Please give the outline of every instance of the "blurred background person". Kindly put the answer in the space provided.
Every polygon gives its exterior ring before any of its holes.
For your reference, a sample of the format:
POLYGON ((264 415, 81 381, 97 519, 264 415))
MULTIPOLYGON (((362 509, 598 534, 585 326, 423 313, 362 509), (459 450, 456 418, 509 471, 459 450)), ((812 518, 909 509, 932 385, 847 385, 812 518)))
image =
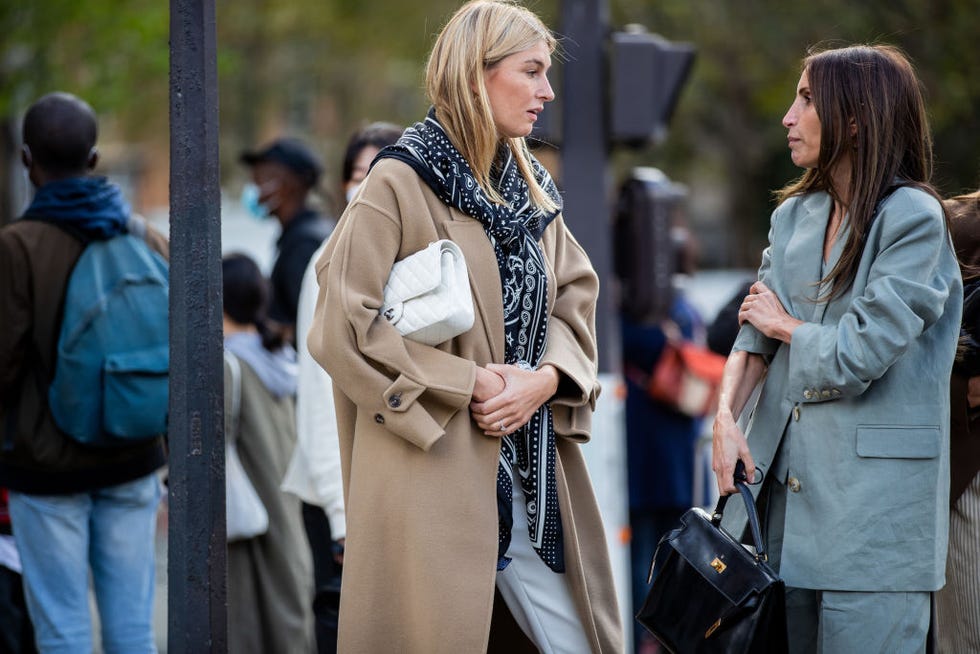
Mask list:
POLYGON ((310 207, 310 194, 317 186, 323 173, 322 163, 307 145, 295 138, 280 138, 259 149, 242 153, 239 160, 250 168, 252 183, 243 189, 243 203, 247 210, 259 217, 274 216, 280 224, 282 230, 277 242, 277 254, 270 277, 271 293, 268 318, 286 326, 289 341, 294 343, 297 306, 304 271, 313 253, 329 235, 333 226, 333 220, 310 207))
MULTIPOLYGON (((304 273, 315 251, 326 241, 333 229, 334 221, 311 207, 311 194, 318 186, 324 171, 323 163, 304 142, 294 138, 280 138, 257 150, 243 153, 239 159, 250 168, 252 183, 243 189, 243 202, 248 210, 256 216, 272 215, 280 222, 282 230, 277 242, 277 253, 270 276, 271 295, 267 317, 285 327, 287 342, 297 346, 296 331, 297 312, 304 273)), ((302 501, 302 512, 304 527, 313 555, 318 580, 317 587, 329 585, 338 573, 332 562, 333 539, 329 522, 321 507, 302 501)), ((331 622, 330 610, 320 604, 320 614, 327 625, 331 622)))
POLYGON ((963 652, 980 652, 980 190, 971 194, 956 197, 948 203, 951 214, 951 232, 964 277, 964 305, 960 344, 950 381, 950 528, 945 587, 936 593, 936 607, 938 651, 944 654, 957 654, 963 652))
POLYGON ((237 447, 242 466, 269 514, 268 532, 252 538, 228 543, 228 651, 236 654, 265 652, 309 654, 314 646, 312 567, 310 549, 304 531, 299 499, 279 488, 296 442, 295 422, 296 362, 294 349, 286 342, 282 329, 267 319, 268 286, 257 265, 245 255, 233 254, 222 259, 225 349, 240 361, 241 378, 238 419, 233 414, 231 371, 225 364, 225 430, 236 430, 237 447))
MULTIPOLYGON (((37 192, 22 218, 0 229, 0 423, 5 426, 4 443, 0 450, 0 484, 8 489, 9 512, 22 568, 24 592, 39 649, 43 651, 92 651, 93 622, 90 610, 90 590, 96 595, 102 646, 108 651, 155 652, 153 616, 156 519, 162 488, 157 472, 167 463, 163 434, 106 448, 76 442, 55 422, 48 391, 58 366, 61 319, 72 271, 89 241, 110 239, 128 233, 132 214, 119 186, 93 173, 99 160, 97 115, 86 101, 71 94, 57 92, 44 95, 29 108, 23 120, 21 159, 37 192)), ((164 257, 159 233, 147 231, 146 244, 164 257)), ((102 396, 93 394, 92 403, 101 403, 102 396)))
POLYGON ((0 487, 0 654, 30 654, 37 651, 34 642, 33 629, 27 609, 22 583, 20 558, 16 548, 16 544, 11 532, 11 526, 7 500, 7 490, 0 487))
POLYGON ((707 329, 706 341, 707 345, 713 352, 727 357, 731 350, 737 337, 739 329, 738 313, 744 299, 750 292, 751 286, 755 281, 748 281, 741 285, 732 296, 719 310, 707 329))
MULTIPOLYGON (((317 649, 320 654, 336 652, 342 564, 346 530, 338 437, 332 387, 329 375, 310 356, 306 341, 313 318, 319 289, 316 278, 316 264, 326 245, 325 240, 311 258, 304 275, 298 303, 297 324, 297 345, 299 376, 296 405, 297 415, 297 444, 283 483, 283 490, 293 493, 309 505, 321 508, 328 518, 328 531, 321 530, 311 538, 315 586, 314 607, 317 649)), ((402 133, 402 128, 389 123, 377 122, 355 132, 351 137, 345 151, 342 168, 342 196, 349 201, 367 174, 371 163, 380 149, 395 142, 402 133)))
MULTIPOLYGON (((623 358, 627 392, 626 401, 626 424, 632 591, 634 613, 640 609, 649 589, 647 578, 649 567, 658 543, 663 534, 677 526, 680 516, 694 504, 695 450, 703 418, 687 415, 650 396, 645 381, 653 372, 668 339, 692 341, 704 345, 705 332, 702 319, 684 292, 684 279, 695 273, 696 249, 691 233, 684 227, 676 226, 670 231, 675 262, 673 292, 669 315, 663 322, 643 324, 624 314, 621 319, 623 358)), ((634 621, 634 648, 640 654, 658 651, 656 639, 634 621)))
POLYGON ((374 122, 355 132, 348 141, 343 158, 341 183, 345 205, 353 199, 354 195, 367 175, 375 157, 381 149, 394 143, 402 134, 403 128, 392 123, 384 122, 374 122))

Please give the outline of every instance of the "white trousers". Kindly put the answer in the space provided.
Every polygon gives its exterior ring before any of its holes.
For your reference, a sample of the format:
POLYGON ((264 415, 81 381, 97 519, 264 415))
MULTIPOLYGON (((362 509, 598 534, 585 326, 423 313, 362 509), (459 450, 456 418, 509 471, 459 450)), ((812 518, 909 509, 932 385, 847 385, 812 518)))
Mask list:
POLYGON ((514 518, 510 546, 507 554, 512 560, 504 570, 497 573, 496 586, 518 625, 542 654, 584 654, 591 649, 568 585, 566 574, 556 573, 549 568, 535 551, 528 537, 528 533, 524 495, 519 486, 514 485, 513 514, 514 518))

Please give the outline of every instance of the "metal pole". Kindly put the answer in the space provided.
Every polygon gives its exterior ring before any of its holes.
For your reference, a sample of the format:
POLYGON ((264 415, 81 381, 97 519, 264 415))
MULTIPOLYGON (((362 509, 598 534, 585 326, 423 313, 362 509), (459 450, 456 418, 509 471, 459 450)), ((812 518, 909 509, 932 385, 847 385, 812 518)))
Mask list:
POLYGON ((170 0, 170 118, 171 140, 170 237, 171 241, 170 314, 171 345, 170 372, 169 483, 168 646, 169 652, 225 652, 227 648, 223 414, 222 305, 220 255, 220 201, 218 144, 218 94, 214 0, 170 0))
POLYGON ((626 483, 624 406, 622 397, 616 390, 621 387, 618 313, 613 294, 612 224, 607 172, 609 149, 606 114, 605 43, 608 27, 606 0, 563 0, 561 14, 561 33, 565 38, 568 60, 563 67, 562 102, 562 182, 565 198, 563 215, 574 235, 587 251, 601 282, 596 317, 599 379, 603 389, 593 417, 592 433, 596 436, 583 450, 593 481, 605 527, 628 651, 632 651, 629 562, 628 531, 628 505, 626 483))
POLYGON ((562 183, 565 199, 563 215, 574 235, 587 251, 602 285, 596 315, 600 372, 619 372, 619 365, 616 310, 611 291, 613 276, 609 195, 607 173, 609 146, 606 130, 606 81, 604 77, 604 43, 608 22, 606 0, 564 0, 561 12, 561 29, 569 60, 563 65, 562 103, 562 183))

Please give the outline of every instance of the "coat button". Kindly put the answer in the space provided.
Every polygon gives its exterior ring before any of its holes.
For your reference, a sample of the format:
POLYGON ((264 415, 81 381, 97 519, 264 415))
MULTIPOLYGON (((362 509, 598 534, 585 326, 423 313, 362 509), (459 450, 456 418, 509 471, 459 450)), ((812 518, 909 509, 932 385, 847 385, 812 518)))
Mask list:
POLYGON ((829 399, 831 396, 831 391, 828 389, 823 389, 820 394, 822 399, 829 399))
POLYGON ((401 403, 401 393, 397 393, 393 395, 388 399, 388 405, 392 408, 398 408, 401 403))
POLYGON ((787 481, 787 486, 791 492, 798 493, 801 489, 801 483, 797 478, 793 477, 789 477, 787 481))
POLYGON ((374 417, 376 423, 380 424, 384 424, 385 420, 383 415, 379 413, 376 413, 374 417))
POLYGON ((794 421, 800 421, 801 411, 799 404, 796 404, 793 409, 793 417, 794 421))
POLYGON ((804 399, 808 400, 812 399, 814 394, 810 389, 806 389, 805 391, 804 389, 803 395, 804 399))

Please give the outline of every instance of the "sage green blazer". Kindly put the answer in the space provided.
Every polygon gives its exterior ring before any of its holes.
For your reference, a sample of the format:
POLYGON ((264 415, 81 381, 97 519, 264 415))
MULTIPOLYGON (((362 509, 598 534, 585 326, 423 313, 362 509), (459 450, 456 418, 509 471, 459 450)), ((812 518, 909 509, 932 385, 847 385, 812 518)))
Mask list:
MULTIPOLYGON (((847 232, 842 232, 824 266, 820 260, 832 201, 825 192, 790 198, 773 212, 768 247, 764 253, 758 277, 777 294, 788 313, 806 323, 797 328, 789 345, 766 337, 749 324, 743 325, 733 349, 762 354, 769 360, 768 371, 746 434, 755 463, 788 487, 788 497, 780 572, 788 586, 817 589, 867 591, 931 591, 943 586, 948 532, 949 457, 949 379, 957 341, 962 305, 962 281, 940 204, 929 193, 902 186, 883 202, 869 231, 854 283, 844 294, 828 301, 816 302, 818 280, 839 259, 847 232), (771 464, 782 450, 776 469, 771 464)), ((744 517, 734 505, 727 524, 736 531, 744 517)))

